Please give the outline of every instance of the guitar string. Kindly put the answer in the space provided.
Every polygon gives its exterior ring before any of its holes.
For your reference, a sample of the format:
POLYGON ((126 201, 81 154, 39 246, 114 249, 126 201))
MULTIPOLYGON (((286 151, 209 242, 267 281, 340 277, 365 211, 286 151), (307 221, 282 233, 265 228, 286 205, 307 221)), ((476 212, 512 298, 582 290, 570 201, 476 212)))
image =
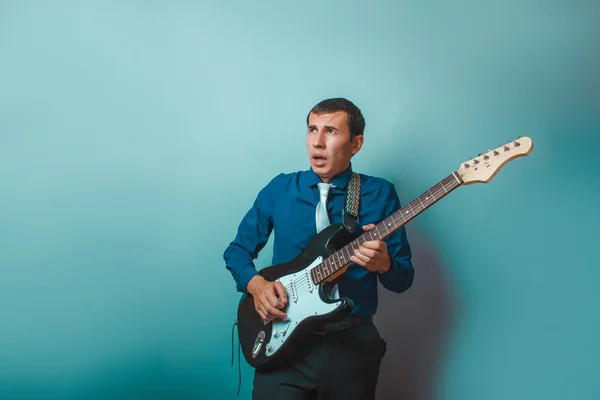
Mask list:
MULTIPOLYGON (((444 186, 449 183, 445 181, 449 181, 455 182, 456 179, 453 173, 435 185, 430 189, 428 191, 435 200, 423 208, 419 213, 432 205, 449 192, 444 186), (441 185, 441 189, 436 187, 441 185), (432 188, 435 192, 431 192, 432 188), (437 194, 440 197, 436 197, 437 194)), ((386 219, 391 218, 389 222, 393 222, 395 226, 400 222, 407 223, 416 216, 411 205, 412 204, 418 205, 417 200, 423 205, 422 197, 428 193, 426 192, 412 201, 406 206, 397 211, 408 208, 410 210, 405 213, 413 212, 413 216, 408 220, 400 213, 395 216, 396 212, 387 217, 386 219), (403 220, 401 222, 399 217, 403 220)), ((337 251, 319 264, 312 269, 314 269, 322 266, 329 261, 329 266, 324 268, 333 267, 338 269, 338 265, 335 265, 335 260, 332 266, 331 261, 335 255, 346 251, 350 253, 350 249, 354 250, 354 241, 353 241, 337 251)), ((290 282, 285 288, 287 292, 294 286, 297 292, 299 292, 303 289, 308 286, 307 276, 303 276, 290 282)), ((365 241, 375 239, 372 236, 373 232, 377 230, 378 235, 382 235, 378 228, 364 234, 365 241)), ((428 202, 429 195, 424 198, 428 202)), ((382 225, 388 233, 387 227, 382 225)), ((344 254, 343 258, 346 262, 346 257, 344 254)), ((393 229, 400 229, 397 226, 393 229)), ((455 189, 457 187, 454 187, 449 190, 455 189)), ((312 278, 312 273, 311 275, 308 279, 312 278)), ((339 255, 338 259, 342 259, 339 255)), ((311 284, 315 285, 314 282, 311 284)))
MULTIPOLYGON (((396 225, 400 222, 404 224, 413 219, 416 215, 413 210, 411 204, 415 203, 418 199, 421 204, 422 209, 419 213, 423 211, 434 204, 440 199, 450 192, 445 187, 445 185, 452 182, 456 182, 456 178, 453 173, 428 190, 428 191, 407 204, 398 211, 408 208, 407 213, 412 212, 413 216, 408 220, 405 219, 402 213, 398 213, 396 212, 385 218, 384 221, 391 217, 391 221, 396 225), (421 198, 428 193, 434 198, 434 201, 424 207, 421 198), (441 189, 437 188, 439 185, 441 189), (399 217, 403 220, 401 222, 399 217), (432 189, 435 191, 432 193, 432 189)), ((295 287, 297 293, 304 292, 304 289, 308 287, 308 279, 312 279, 312 274, 300 277, 293 280, 286 286, 285 285, 286 292, 292 289, 292 286, 295 287)), ((354 240, 352 242, 343 247, 314 267, 310 271, 320 267, 333 258, 337 254, 347 251, 352 256, 354 249, 354 240)), ((378 228, 377 228, 365 233, 363 237, 366 241, 375 239, 372 236, 373 232, 377 230, 378 235, 382 235, 378 228)), ((329 262, 329 267, 334 267, 337 271, 338 266, 329 262)), ((428 201, 429 195, 424 198, 428 201)), ((345 262, 346 257, 344 254, 343 258, 345 262)), ((396 227, 393 229, 400 229, 400 227, 396 227)), ((452 190, 459 186, 457 186, 450 189, 452 190)), ((389 232, 383 224, 382 226, 389 232)), ((316 286, 313 281, 312 285, 316 286)))
MULTIPOLYGON (((321 263, 313 268, 321 267, 326 264, 325 269, 333 267, 337 269, 338 265, 334 265, 337 260, 342 260, 342 257, 339 256, 339 253, 346 251, 350 252, 350 249, 354 250, 354 246, 351 242, 350 244, 339 250, 333 254, 321 263), (336 261, 335 254, 338 254, 338 257, 336 261), (333 259, 333 263, 331 262, 333 259)), ((304 291, 304 290, 308 285, 308 276, 304 276, 300 278, 294 280, 285 288, 289 291, 292 287, 292 284, 295 288, 296 292, 304 291)), ((398 229, 397 224, 400 218, 397 217, 402 217, 403 222, 408 222, 400 213, 396 216, 390 214, 391 219, 388 223, 388 227, 393 222, 395 226, 394 229, 398 229)), ((413 219, 416 215, 413 210, 411 204, 416 203, 417 199, 424 206, 423 200, 421 200, 422 195, 410 203, 405 208, 409 208, 410 212, 414 213, 413 219)), ((430 188, 429 192, 432 196, 432 197, 436 198, 435 194, 438 195, 448 193, 447 190, 439 190, 441 189, 434 190, 435 195, 432 193, 430 188)), ((372 240, 374 235, 368 235, 368 233, 365 236, 366 240, 372 240), (366 236, 371 236, 370 238, 366 238, 366 236)), ((435 203, 435 201, 422 208, 423 210, 435 203)), ((387 233, 389 233, 389 231, 385 225, 381 225, 386 229, 387 233)), ((345 262, 347 259, 344 253, 343 258, 345 262)), ((379 231, 382 229, 378 228, 377 231, 379 236, 380 235, 379 231)), ((428 201, 429 195, 424 200, 428 201)), ((369 231, 370 233, 376 230, 369 231)), ((447 179, 441 182, 446 183, 448 182, 443 182, 447 179)), ((456 179, 453 176, 451 177, 456 179)))

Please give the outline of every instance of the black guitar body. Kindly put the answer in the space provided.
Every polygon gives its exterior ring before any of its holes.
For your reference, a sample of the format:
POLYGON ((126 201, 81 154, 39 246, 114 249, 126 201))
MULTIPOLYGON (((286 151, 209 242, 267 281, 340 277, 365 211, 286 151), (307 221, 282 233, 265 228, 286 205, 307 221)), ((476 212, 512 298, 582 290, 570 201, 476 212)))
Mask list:
MULTIPOLYGON (((314 295, 304 291, 303 296, 312 298, 304 303, 308 306, 315 304, 314 310, 310 307, 300 308, 301 301, 294 303, 294 294, 288 290, 288 305, 286 311, 291 329, 287 325, 281 329, 289 328, 283 334, 285 339, 274 352, 268 354, 267 348, 272 338, 274 325, 284 324, 280 321, 264 324, 255 309, 253 296, 249 295, 243 295, 238 308, 238 332, 241 348, 245 358, 249 364, 255 368, 266 369, 285 363, 286 359, 291 357, 304 336, 314 327, 327 322, 332 322, 346 317, 352 309, 354 303, 348 298, 331 299, 331 289, 338 281, 320 283, 314 286, 314 295), (324 309, 320 303, 327 304, 324 309), (327 309, 324 313, 318 312, 327 309)), ((320 257, 324 259, 352 241, 354 237, 340 224, 333 224, 326 228, 313 238, 300 255, 290 262, 272 266, 263 269, 259 272, 267 281, 275 281, 279 279, 283 284, 295 274, 305 278, 307 268, 320 257)), ((296 297, 302 295, 298 293, 296 297)))

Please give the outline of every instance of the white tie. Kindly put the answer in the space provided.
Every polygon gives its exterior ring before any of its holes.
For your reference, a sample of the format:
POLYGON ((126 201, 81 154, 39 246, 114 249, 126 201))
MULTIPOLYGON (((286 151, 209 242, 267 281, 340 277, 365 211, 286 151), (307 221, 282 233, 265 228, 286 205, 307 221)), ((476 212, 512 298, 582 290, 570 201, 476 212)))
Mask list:
POLYGON ((331 185, 327 183, 317 183, 320 193, 320 201, 317 205, 316 210, 316 222, 317 234, 321 231, 326 227, 330 225, 330 222, 327 211, 327 199, 331 185))
MULTIPOLYGON (((317 183, 320 193, 320 201, 316 208, 316 220, 317 234, 321 231, 326 227, 330 225, 330 221, 328 216, 327 207, 327 199, 330 189, 334 185, 326 183, 317 183)), ((330 294, 332 299, 339 299, 339 289, 337 284, 332 289, 330 294)))

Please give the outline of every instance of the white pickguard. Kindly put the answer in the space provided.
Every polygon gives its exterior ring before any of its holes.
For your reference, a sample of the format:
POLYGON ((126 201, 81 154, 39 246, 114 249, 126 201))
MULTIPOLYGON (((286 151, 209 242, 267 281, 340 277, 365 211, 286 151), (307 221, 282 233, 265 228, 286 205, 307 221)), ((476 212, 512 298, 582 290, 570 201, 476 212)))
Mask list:
MULTIPOLYGON (((270 357, 277 352, 279 348, 283 345, 297 326, 308 317, 322 315, 329 313, 339 307, 339 302, 330 303, 326 303, 322 301, 319 295, 319 288, 313 284, 310 272, 313 267, 321 263, 323 257, 319 257, 303 270, 296 273, 284 276, 278 279, 287 289, 288 301, 288 305, 286 311, 287 321, 283 321, 277 320, 272 322, 272 333, 270 341, 266 345, 265 354, 270 357)), ((337 294, 336 290, 333 294, 337 294)))

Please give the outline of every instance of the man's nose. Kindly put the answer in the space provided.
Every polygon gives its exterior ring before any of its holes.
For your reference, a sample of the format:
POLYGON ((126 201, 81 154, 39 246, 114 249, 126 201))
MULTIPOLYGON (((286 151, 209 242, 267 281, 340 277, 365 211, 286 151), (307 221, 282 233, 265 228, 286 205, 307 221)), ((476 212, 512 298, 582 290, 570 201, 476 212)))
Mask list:
POLYGON ((314 137, 312 145, 316 148, 324 148, 325 146, 324 134, 322 132, 318 132, 314 137))

